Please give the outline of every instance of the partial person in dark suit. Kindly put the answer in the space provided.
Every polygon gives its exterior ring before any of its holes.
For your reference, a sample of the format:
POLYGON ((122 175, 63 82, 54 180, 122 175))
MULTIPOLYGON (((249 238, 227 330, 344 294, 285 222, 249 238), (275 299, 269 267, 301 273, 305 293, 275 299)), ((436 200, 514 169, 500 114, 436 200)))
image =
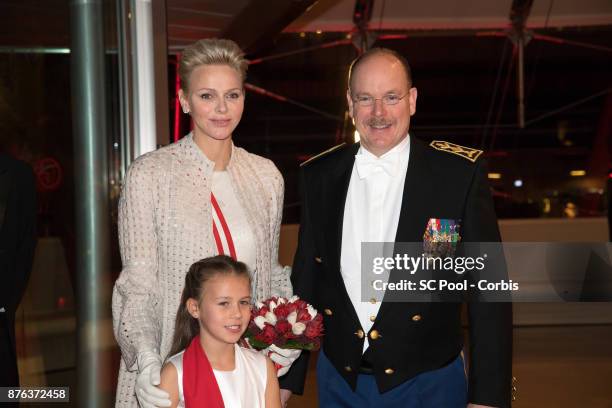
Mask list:
MULTIPOLYGON (((319 405, 323 407, 385 407, 422 408, 509 407, 511 396, 512 313, 510 303, 469 303, 467 307, 469 320, 469 375, 464 371, 461 302, 391 302, 374 298, 367 302, 361 299, 361 242, 423 242, 425 230, 432 219, 460 226, 461 242, 499 242, 500 237, 481 151, 439 141, 427 145, 408 134, 410 118, 416 111, 417 90, 413 87, 410 69, 406 60, 394 51, 379 48, 368 51, 355 60, 350 69, 347 96, 350 114, 361 137, 360 143, 336 147, 303 164, 301 170, 302 205, 298 246, 291 278, 295 294, 312 303, 324 316, 325 335, 317 366, 319 405)), ((303 390, 307 361, 304 354, 281 380, 281 387, 300 394, 303 390)))
POLYGON ((19 386, 15 341, 15 313, 26 287, 32 265, 36 239, 36 202, 35 181, 32 169, 26 164, 0 152, 0 311, 0 386, 19 386))

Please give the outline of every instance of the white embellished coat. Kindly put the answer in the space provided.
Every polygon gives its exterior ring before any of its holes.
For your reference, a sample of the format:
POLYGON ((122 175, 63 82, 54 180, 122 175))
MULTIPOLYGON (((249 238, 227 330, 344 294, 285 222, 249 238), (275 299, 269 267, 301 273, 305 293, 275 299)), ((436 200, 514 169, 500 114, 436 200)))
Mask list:
MULTIPOLYGON (((174 329, 174 324, 186 273, 193 262, 217 254, 212 229, 210 194, 214 163, 207 158, 193 140, 191 134, 176 143, 144 155, 134 161, 128 171, 119 204, 119 239, 123 268, 114 286, 112 304, 114 334, 122 353, 116 399, 116 407, 137 407, 134 391, 137 368, 136 356, 140 351, 157 350, 164 360, 170 350, 174 329)), ((273 295, 291 296, 289 269, 278 265, 278 247, 283 204, 284 186, 281 174, 271 161, 234 146, 227 169, 232 179, 235 192, 244 210, 256 240, 256 266, 252 266, 254 299, 264 299, 273 295)))

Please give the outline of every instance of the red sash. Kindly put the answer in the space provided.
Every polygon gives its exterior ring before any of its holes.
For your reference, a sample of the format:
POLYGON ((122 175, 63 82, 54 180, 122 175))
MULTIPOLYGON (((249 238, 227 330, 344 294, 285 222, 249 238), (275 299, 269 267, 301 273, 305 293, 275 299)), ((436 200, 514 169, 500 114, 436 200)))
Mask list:
POLYGON ((198 335, 192 341, 183 354, 183 391, 186 408, 224 408, 224 402, 211 365, 207 357, 200 344, 200 336, 198 335))
POLYGON ((229 254, 234 260, 237 260, 235 248, 231 234, 227 223, 219 205, 213 193, 211 191, 211 202, 213 209, 214 216, 212 217, 213 221, 212 224, 213 230, 213 234, 219 255, 225 255, 224 244, 228 248, 229 254), (218 227, 216 223, 220 224, 218 227))

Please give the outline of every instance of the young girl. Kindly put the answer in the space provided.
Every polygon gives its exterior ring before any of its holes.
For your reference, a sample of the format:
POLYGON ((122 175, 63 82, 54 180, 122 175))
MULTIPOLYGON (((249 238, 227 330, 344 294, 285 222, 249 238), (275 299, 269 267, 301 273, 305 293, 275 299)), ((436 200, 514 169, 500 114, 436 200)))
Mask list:
POLYGON ((279 387, 275 368, 272 361, 259 352, 239 347, 237 343, 249 324, 251 309, 251 287, 250 276, 244 263, 235 261, 229 257, 220 255, 201 260, 193 264, 188 271, 177 316, 173 343, 168 360, 162 370, 160 388, 170 393, 172 407, 198 408, 203 407, 252 408, 280 408, 279 387))

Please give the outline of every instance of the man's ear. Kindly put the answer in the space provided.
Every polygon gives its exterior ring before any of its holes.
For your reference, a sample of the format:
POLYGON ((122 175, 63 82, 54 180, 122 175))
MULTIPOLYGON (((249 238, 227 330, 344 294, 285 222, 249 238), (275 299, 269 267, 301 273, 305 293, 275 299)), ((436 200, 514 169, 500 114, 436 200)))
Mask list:
POLYGON ((186 302, 186 308, 189 314, 193 317, 197 319, 199 318, 199 306, 197 300, 193 299, 194 298, 189 298, 186 302))
POLYGON ((354 115, 353 113, 354 107, 354 103, 350 93, 350 89, 347 89, 346 95, 347 99, 348 108, 349 110, 349 114, 352 119, 354 119, 354 115))
POLYGON ((416 107, 417 97, 418 95, 417 88, 413 87, 409 90, 408 103, 409 101, 410 116, 414 115, 416 112, 416 107))

